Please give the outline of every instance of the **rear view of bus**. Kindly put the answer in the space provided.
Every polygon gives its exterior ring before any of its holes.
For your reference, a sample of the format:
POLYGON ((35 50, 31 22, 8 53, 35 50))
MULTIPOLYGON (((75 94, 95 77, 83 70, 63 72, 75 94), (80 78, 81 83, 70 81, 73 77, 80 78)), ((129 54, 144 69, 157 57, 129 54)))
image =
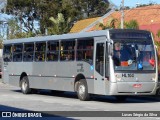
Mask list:
POLYGON ((157 66, 157 59, 156 52, 153 39, 151 33, 147 31, 133 30, 110 30, 109 32, 110 38, 113 44, 113 51, 111 60, 110 65, 111 65, 110 70, 110 75, 111 85, 110 94, 113 95, 151 95, 155 94, 157 86, 158 80, 157 71, 158 73, 157 66), (113 69, 112 67, 113 64, 113 69))

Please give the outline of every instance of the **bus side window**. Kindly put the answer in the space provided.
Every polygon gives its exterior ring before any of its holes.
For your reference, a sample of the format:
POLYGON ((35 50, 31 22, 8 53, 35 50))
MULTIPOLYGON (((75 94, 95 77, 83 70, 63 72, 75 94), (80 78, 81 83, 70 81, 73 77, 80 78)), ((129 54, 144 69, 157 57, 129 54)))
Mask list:
POLYGON ((93 64, 93 48, 94 46, 93 39, 88 39, 90 40, 78 40, 77 43, 78 43, 77 46, 77 57, 76 57, 78 61, 83 61, 83 60, 90 63, 91 64, 93 64))
POLYGON ((60 60, 65 61, 73 61, 75 57, 75 40, 70 40, 68 41, 61 41, 61 45, 60 49, 61 47, 60 54, 60 60))
POLYGON ((4 45, 3 55, 4 61, 4 62, 8 62, 12 61, 12 45, 4 45))
POLYGON ((21 62, 22 60, 22 54, 23 48, 23 44, 14 44, 13 49, 13 62, 21 62))
POLYGON ((34 47, 34 43, 26 43, 25 45, 24 43, 24 48, 23 57, 23 61, 28 62, 33 61, 34 47))
POLYGON ((37 42, 35 48, 36 48, 35 51, 35 61, 45 61, 45 56, 46 46, 46 42, 37 42))
POLYGON ((47 49, 48 47, 47 52, 47 61, 58 61, 59 55, 59 41, 49 41, 47 45, 47 49))

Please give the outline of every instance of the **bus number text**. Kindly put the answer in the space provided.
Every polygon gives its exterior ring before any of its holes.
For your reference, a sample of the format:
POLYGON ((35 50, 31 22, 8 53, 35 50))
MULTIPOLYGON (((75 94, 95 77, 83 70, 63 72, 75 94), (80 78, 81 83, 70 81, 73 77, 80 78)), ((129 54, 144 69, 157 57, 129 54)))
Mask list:
POLYGON ((134 74, 132 73, 127 73, 129 74, 124 73, 123 72, 122 77, 134 77, 134 74))

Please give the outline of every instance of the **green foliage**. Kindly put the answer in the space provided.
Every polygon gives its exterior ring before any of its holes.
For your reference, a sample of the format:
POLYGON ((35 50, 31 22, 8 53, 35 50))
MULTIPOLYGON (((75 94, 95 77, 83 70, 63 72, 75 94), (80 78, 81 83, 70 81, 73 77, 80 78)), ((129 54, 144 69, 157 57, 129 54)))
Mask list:
POLYGON ((24 0, 26 1, 20 0, 8 0, 7 5, 7 12, 8 14, 12 14, 16 16, 17 20, 17 22, 20 22, 20 26, 19 26, 21 30, 22 33, 22 29, 26 31, 26 32, 33 31, 31 32, 36 32, 34 26, 33 22, 34 24, 34 22, 37 18, 37 11, 36 13, 37 9, 36 10, 37 6, 37 2, 40 0, 24 0), (24 25, 25 29, 22 28, 22 25, 23 27, 24 25))
POLYGON ((14 19, 12 19, 8 21, 8 30, 9 34, 13 35, 18 32, 20 28, 19 29, 18 22, 18 21, 14 19))
POLYGON ((158 3, 151 1, 147 4, 141 4, 136 7, 138 8, 139 7, 143 7, 147 6, 156 5, 158 3))
POLYGON ((62 13, 58 13, 58 14, 57 18, 55 18, 51 17, 50 20, 51 21, 52 21, 53 26, 48 28, 48 30, 49 34, 53 35, 54 34, 61 34, 69 32, 69 23, 71 22, 71 18, 69 17, 66 22, 62 13))
POLYGON ((20 38, 33 37, 37 35, 31 31, 25 32, 21 32, 21 30, 18 24, 17 20, 13 19, 12 19, 8 21, 8 28, 7 39, 13 39, 20 38))
POLYGON ((40 30, 41 34, 45 34, 45 31, 50 28, 53 23, 49 18, 51 17, 55 18, 56 17, 58 13, 62 13, 66 22, 67 21, 69 17, 71 20, 70 24, 68 24, 68 28, 71 28, 74 22, 85 18, 101 16, 105 14, 108 8, 109 3, 108 2, 104 2, 104 0, 59 0, 8 0, 7 6, 7 10, 9 14, 13 14, 16 15, 21 24, 20 26, 22 32, 22 28, 21 26, 24 25, 25 27, 26 32, 28 32, 30 31, 36 34, 38 34, 38 33, 35 29, 33 22, 36 20, 40 21, 40 30))
POLYGON ((137 21, 136 20, 132 20, 128 22, 125 22, 124 25, 127 30, 128 29, 139 29, 139 26, 137 21))
POLYGON ((4 48, 3 47, 3 40, 4 40, 2 36, 0 36, 0 49, 4 48))
POLYGON ((34 37, 36 35, 34 33, 30 32, 27 33, 23 32, 19 32, 15 33, 13 36, 13 34, 9 34, 8 38, 9 36, 9 39, 14 39, 23 38, 34 37))
POLYGON ((160 38, 160 28, 157 32, 157 37, 160 38))
POLYGON ((116 23, 118 20, 114 18, 110 18, 107 22, 105 26, 102 22, 101 24, 100 22, 99 27, 103 29, 102 30, 108 29, 111 28, 116 28, 116 23))

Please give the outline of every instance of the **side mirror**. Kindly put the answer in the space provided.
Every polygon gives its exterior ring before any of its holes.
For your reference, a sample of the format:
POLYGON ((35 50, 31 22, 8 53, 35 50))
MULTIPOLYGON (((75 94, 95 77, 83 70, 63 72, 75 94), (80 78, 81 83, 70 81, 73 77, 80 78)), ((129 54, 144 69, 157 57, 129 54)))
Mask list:
POLYGON ((113 56, 113 44, 111 43, 109 43, 108 47, 109 45, 108 50, 109 55, 113 56))

